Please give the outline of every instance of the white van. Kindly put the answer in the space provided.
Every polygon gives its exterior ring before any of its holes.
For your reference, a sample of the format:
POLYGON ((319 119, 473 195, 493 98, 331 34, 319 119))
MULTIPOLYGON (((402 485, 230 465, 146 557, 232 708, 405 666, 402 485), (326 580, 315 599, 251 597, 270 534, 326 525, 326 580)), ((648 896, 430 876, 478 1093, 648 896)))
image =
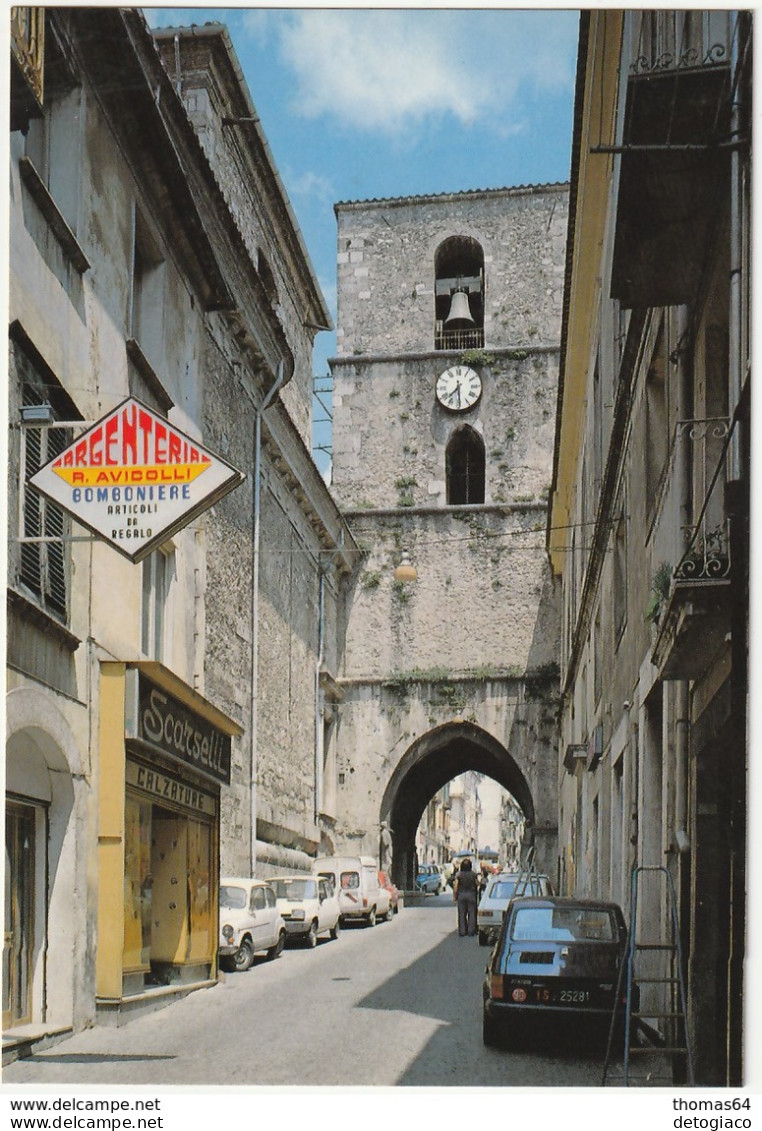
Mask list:
POLYGON ((324 856, 316 859, 312 867, 313 874, 329 877, 338 895, 341 920, 364 920, 368 926, 374 926, 377 916, 387 909, 388 893, 381 889, 378 876, 379 864, 375 858, 366 856, 324 856))

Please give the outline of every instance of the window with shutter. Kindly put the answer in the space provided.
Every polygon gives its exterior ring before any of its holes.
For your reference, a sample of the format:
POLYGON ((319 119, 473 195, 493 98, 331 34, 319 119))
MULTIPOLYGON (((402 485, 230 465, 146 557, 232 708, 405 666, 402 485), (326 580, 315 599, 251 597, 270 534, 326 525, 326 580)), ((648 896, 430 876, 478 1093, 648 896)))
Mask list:
MULTIPOLYGON (((24 454, 23 514, 20 553, 20 580, 37 598, 44 608, 65 620, 68 614, 68 557, 65 540, 70 533, 70 521, 60 506, 45 498, 28 485, 28 480, 43 466, 62 451, 72 440, 71 428, 59 427, 54 424, 24 425, 22 439, 24 454)), ((39 405, 51 402, 42 379, 22 351, 16 349, 16 364, 22 380, 22 402, 24 406, 39 405)))

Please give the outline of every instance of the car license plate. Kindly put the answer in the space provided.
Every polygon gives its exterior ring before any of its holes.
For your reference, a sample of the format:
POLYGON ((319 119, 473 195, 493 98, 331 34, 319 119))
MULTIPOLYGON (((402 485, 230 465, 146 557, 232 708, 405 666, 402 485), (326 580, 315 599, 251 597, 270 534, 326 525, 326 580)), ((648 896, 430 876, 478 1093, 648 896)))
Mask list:
POLYGON ((536 987, 532 990, 536 1004, 554 1004, 572 1006, 586 1005, 591 1004, 593 997, 591 991, 579 989, 552 989, 548 987, 536 987))

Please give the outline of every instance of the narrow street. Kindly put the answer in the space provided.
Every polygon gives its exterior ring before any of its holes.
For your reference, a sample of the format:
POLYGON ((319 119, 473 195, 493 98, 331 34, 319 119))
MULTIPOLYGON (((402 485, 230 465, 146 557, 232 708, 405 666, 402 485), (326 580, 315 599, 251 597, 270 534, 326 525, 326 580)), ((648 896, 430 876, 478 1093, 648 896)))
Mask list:
POLYGON ((474 939, 458 937, 451 895, 429 896, 420 905, 407 907, 390 923, 380 923, 374 928, 346 927, 336 941, 321 940, 315 950, 290 945, 275 963, 258 956, 248 973, 227 975, 225 982, 117 1029, 96 1028, 5 1068, 2 1078, 5 1085, 222 1085, 445 1086, 591 1087, 600 1084, 600 1057, 537 1043, 520 1052, 484 1048, 481 1035, 481 982, 489 952, 474 939))

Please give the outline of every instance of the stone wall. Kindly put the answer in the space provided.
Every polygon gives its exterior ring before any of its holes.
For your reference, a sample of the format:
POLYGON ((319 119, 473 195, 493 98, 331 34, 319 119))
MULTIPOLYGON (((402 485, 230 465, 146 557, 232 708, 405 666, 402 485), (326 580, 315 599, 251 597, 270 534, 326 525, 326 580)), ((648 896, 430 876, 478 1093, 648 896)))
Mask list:
POLYGON ((468 235, 483 245, 485 275, 485 347, 559 341, 568 201, 568 185, 551 185, 454 194, 338 204, 338 308, 337 351, 340 356, 410 353, 432 349, 434 332, 434 266, 436 249, 450 235, 468 235))
POLYGON ((568 194, 564 185, 338 205, 338 356, 331 362, 334 378, 333 489, 366 556, 347 599, 346 657, 341 672, 344 700, 339 708, 337 842, 376 852, 379 820, 390 815, 397 821, 395 857, 405 856, 403 871, 410 876, 415 811, 456 773, 475 768, 519 792, 534 818, 542 864, 555 875, 557 781, 553 727, 557 705, 558 601, 545 552, 546 502, 551 479, 568 194), (435 350, 435 268, 437 248, 451 236, 478 242, 484 257, 484 347, 465 352, 435 350), (467 425, 485 446, 484 502, 448 506, 447 449, 456 432, 467 425), (469 412, 449 412, 435 400, 436 379, 449 366, 466 363, 477 371, 482 380, 482 396, 469 412), (418 571, 417 582, 395 582, 392 571, 405 551, 418 571))

